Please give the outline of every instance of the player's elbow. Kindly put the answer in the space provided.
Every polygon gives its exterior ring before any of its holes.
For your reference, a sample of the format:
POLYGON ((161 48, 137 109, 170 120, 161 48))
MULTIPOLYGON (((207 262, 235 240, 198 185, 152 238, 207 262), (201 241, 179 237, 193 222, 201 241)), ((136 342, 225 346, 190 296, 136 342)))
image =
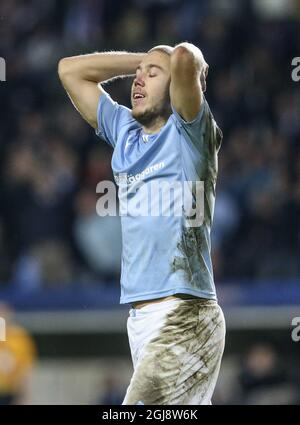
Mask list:
POLYGON ((189 67, 193 65, 195 61, 194 55, 187 47, 183 46, 177 46, 174 50, 171 55, 171 67, 174 68, 178 68, 189 67))
POLYGON ((173 72, 176 72, 191 76, 193 76, 196 74, 200 74, 207 66, 202 53, 197 47, 189 43, 182 43, 175 48, 171 56, 171 68, 173 72))
POLYGON ((58 74, 61 81, 63 81, 64 77, 64 76, 66 73, 66 58, 62 58, 64 59, 60 59, 58 63, 58 74))
POLYGON ((69 74, 70 76, 71 72, 71 68, 70 59, 68 58, 61 58, 58 64, 58 73, 59 77, 62 82, 65 81, 69 74))
POLYGON ((199 72, 199 68, 195 57, 192 51, 187 48, 183 46, 177 46, 174 50, 171 56, 171 75, 176 76, 181 79, 188 79, 195 78, 199 72))

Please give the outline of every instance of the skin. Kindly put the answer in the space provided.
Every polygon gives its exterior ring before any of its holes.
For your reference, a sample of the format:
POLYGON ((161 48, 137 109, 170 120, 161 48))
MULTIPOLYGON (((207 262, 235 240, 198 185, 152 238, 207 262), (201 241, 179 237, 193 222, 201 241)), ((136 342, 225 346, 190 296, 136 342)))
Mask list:
POLYGON ((142 106, 133 105, 135 119, 142 119, 142 123, 145 132, 156 132, 166 121, 170 112, 166 104, 168 87, 171 102, 179 114, 187 121, 194 120, 202 104, 202 93, 205 89, 205 79, 207 74, 208 66, 204 59, 201 51, 195 46, 189 43, 182 43, 175 47, 171 55, 158 51, 146 53, 106 52, 64 58, 59 61, 58 70, 60 79, 74 106, 82 116, 92 127, 97 128, 97 108, 100 96, 105 92, 101 83, 117 77, 131 75, 137 73, 134 84, 142 89, 144 84, 147 91, 147 103, 148 112, 151 112, 151 107, 155 107, 153 113, 161 112, 161 118, 143 120, 141 112, 142 106), (162 67, 154 78, 146 74, 146 66, 152 62, 155 58, 155 64, 162 67), (158 98, 153 98, 155 93, 158 98), (150 84, 150 78, 154 80, 150 84))
POLYGON ((170 56, 160 51, 153 51, 146 56, 145 60, 142 61, 137 68, 135 77, 132 85, 131 92, 132 114, 135 119, 143 125, 145 132, 150 133, 156 133, 164 125, 171 113, 169 89, 171 77, 170 64, 170 56), (137 93, 141 93, 146 97, 136 99, 133 97, 137 93))
POLYGON ((181 54, 177 55, 176 48, 174 54, 170 55, 160 50, 156 50, 147 54, 146 58, 137 66, 136 75, 132 87, 131 92, 132 114, 135 119, 143 125, 144 132, 151 134, 157 132, 166 122, 172 112, 170 103, 172 102, 176 109, 186 121, 192 121, 196 116, 199 111, 202 101, 202 94, 206 89, 206 79, 208 71, 208 66, 198 48, 192 59, 186 60, 185 56, 181 54), (146 96, 141 99, 134 99, 134 93, 141 93, 146 96), (179 61, 183 62, 184 67, 179 61), (194 94, 193 98, 190 93, 194 94))

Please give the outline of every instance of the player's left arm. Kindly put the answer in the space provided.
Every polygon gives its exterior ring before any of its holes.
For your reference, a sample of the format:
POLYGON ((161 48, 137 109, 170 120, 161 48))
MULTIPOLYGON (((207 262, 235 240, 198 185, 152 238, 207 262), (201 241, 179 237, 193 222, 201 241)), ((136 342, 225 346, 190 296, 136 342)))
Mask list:
POLYGON ((195 45, 185 42, 176 46, 171 56, 170 62, 171 68, 170 98, 172 105, 182 118, 187 122, 194 120, 198 115, 204 99, 203 93, 205 90, 205 80, 208 70, 208 65, 204 59, 202 52, 195 45))

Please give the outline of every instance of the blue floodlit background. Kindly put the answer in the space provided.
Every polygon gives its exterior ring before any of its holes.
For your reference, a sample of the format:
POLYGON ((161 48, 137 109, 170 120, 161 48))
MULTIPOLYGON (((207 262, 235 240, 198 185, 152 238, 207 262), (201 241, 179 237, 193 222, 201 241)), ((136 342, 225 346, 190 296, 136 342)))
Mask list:
MULTIPOLYGON (((297 404, 300 400, 299 356, 300 343, 292 340, 292 319, 300 316, 300 85, 292 79, 292 59, 300 55, 300 2, 295 0, 66 0, 2 0, 0 7, 0 56, 6 59, 6 81, 0 83, 0 301, 8 303, 15 312, 15 321, 30 334, 37 353, 28 372, 20 403, 121 404, 132 370, 126 331, 127 307, 118 306, 121 245, 119 217, 98 217, 95 208, 99 196, 96 192, 96 183, 112 178, 110 163, 112 151, 76 113, 59 83, 56 64, 61 57, 110 49, 144 51, 157 44, 173 44, 187 40, 199 46, 210 66, 206 96, 224 137, 219 157, 219 175, 212 241, 212 253, 217 291, 227 322, 227 343, 220 375, 213 402, 217 404, 297 404)), ((121 80, 106 88, 116 100, 129 106, 130 80, 121 80)), ((0 375, 0 396, 5 393, 11 362, 3 360, 0 375)), ((5 341, 0 343, 0 358, 9 359, 5 341)))

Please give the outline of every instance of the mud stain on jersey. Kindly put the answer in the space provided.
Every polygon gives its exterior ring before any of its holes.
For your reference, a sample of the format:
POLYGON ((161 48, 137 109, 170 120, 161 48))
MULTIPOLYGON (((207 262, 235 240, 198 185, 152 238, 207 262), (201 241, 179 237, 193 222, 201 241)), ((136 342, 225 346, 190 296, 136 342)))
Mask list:
POLYGON ((225 328, 223 314, 217 303, 212 300, 195 299, 190 301, 182 300, 169 312, 158 336, 152 339, 146 348, 145 354, 134 372, 126 399, 126 404, 135 404, 141 400, 147 405, 182 404, 188 404, 192 401, 196 404, 200 404, 203 399, 210 398, 215 385, 224 348, 225 328))
POLYGON ((181 255, 173 258, 171 266, 171 269, 173 273, 180 270, 184 272, 187 281, 194 286, 199 287, 200 285, 199 278, 195 277, 200 274, 205 279, 210 278, 208 269, 203 257, 203 253, 208 252, 209 247, 205 236, 203 227, 188 227, 183 229, 180 242, 178 242, 177 247, 181 255))

